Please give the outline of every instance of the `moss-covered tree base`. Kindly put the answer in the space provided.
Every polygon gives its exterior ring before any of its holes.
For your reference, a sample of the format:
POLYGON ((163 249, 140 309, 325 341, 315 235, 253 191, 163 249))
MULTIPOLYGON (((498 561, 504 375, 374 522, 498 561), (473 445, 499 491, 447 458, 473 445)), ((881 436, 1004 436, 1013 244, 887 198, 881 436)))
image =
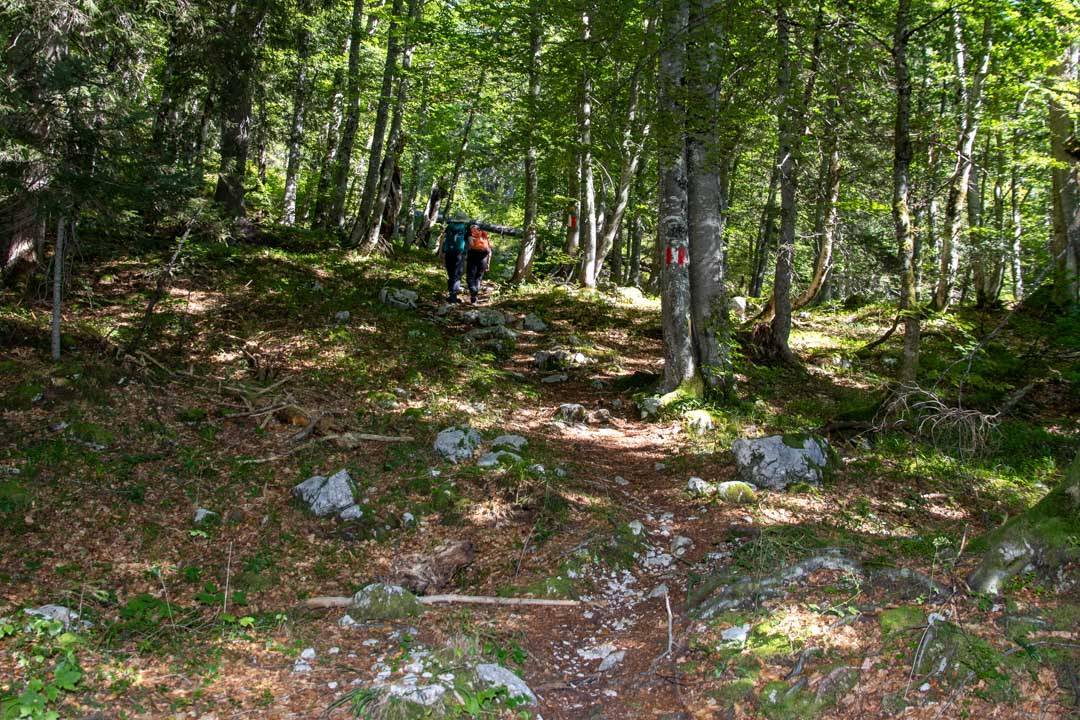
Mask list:
POLYGON ((1051 576, 1059 574, 1067 564, 1080 560, 1080 455, 1067 470, 1064 478, 1055 489, 1029 510, 983 538, 979 544, 986 547, 981 564, 968 578, 968 584, 976 592, 998 594, 1003 584, 1019 573, 1039 570, 1051 576))

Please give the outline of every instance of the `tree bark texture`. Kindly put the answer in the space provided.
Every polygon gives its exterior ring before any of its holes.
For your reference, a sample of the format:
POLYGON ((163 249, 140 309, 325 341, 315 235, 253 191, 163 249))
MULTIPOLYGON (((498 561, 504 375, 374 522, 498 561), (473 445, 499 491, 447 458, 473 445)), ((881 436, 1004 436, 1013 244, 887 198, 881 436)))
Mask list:
POLYGON ((511 282, 519 283, 527 279, 531 274, 533 258, 537 248, 538 234, 537 220, 538 208, 538 193, 537 150, 534 135, 534 129, 539 110, 540 94, 540 77, 543 29, 539 0, 533 0, 530 4, 529 16, 530 38, 527 105, 525 115, 527 123, 526 138, 523 236, 519 249, 511 282))

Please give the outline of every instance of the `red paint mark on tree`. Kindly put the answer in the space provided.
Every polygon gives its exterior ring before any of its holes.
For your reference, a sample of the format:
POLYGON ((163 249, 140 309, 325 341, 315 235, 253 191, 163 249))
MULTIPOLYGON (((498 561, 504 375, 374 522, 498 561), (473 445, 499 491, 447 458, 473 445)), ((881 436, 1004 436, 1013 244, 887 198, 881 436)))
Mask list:
POLYGON ((673 261, 673 248, 669 246, 666 249, 666 265, 671 265, 673 261))
POLYGON ((577 228, 577 216, 572 213, 569 217, 569 223, 568 227, 571 229, 577 228))
POLYGON ((678 250, 678 261, 679 265, 685 265, 687 261, 688 257, 687 247, 680 247, 678 250))

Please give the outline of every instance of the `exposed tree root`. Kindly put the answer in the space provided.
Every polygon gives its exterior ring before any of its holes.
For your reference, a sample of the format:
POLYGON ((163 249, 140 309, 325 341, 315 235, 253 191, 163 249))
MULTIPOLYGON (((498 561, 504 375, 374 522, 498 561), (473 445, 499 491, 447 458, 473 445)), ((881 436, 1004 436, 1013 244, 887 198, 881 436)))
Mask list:
MULTIPOLYGON (((428 605, 443 604, 480 604, 510 606, 542 606, 571 607, 581 605, 580 601, 571 600, 485 596, 478 596, 451 594, 441 594, 437 595, 418 596, 417 600, 422 604, 428 605)), ((305 608, 314 609, 349 607, 352 603, 352 598, 345 596, 320 596, 305 600, 300 605, 305 608)))
POLYGON ((836 548, 805 559, 764 577, 748 578, 714 588, 698 605, 697 614, 705 619, 723 611, 757 606, 764 600, 785 595, 791 587, 805 582, 812 573, 821 570, 836 570, 858 575, 870 580, 899 580, 920 586, 934 594, 945 594, 945 588, 922 573, 905 568, 866 568, 858 561, 845 556, 836 548))

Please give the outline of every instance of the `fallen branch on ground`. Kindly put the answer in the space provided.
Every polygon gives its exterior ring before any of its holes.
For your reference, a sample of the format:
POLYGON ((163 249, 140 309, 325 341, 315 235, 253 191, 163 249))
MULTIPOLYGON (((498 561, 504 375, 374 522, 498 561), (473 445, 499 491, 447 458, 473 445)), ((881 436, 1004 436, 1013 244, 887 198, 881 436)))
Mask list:
MULTIPOLYGON (((417 600, 422 604, 428 605, 443 604, 482 604, 508 606, 545 606, 568 607, 581 605, 580 601, 571 600, 461 595, 455 594, 439 594, 437 595, 417 596, 417 600)), ((349 607, 352 603, 352 598, 344 596, 321 596, 306 600, 301 603, 302 607, 315 609, 326 608, 349 607)))

